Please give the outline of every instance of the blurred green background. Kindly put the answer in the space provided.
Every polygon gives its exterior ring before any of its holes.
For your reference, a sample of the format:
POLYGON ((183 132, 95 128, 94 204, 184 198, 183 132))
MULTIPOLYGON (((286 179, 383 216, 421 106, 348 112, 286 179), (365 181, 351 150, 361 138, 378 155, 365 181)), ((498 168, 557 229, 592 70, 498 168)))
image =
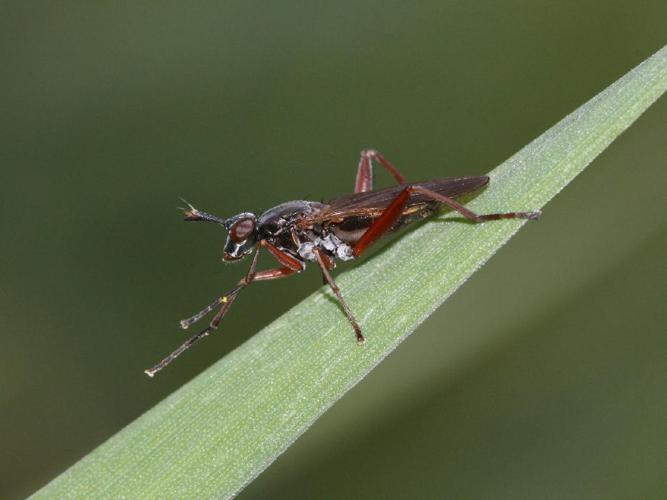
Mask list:
MULTIPOLYGON (((351 191, 359 151, 366 146, 382 150, 411 180, 488 171, 665 44, 665 1, 527 2, 231 2, 3 2, 0 6, 0 170, 0 259, 1 497, 20 498, 35 490, 321 285, 318 272, 256 287, 237 302, 220 331, 151 381, 141 372, 183 341, 177 323, 237 281, 247 264, 224 266, 220 261, 225 234, 216 227, 183 224, 175 208, 181 195, 201 208, 223 216, 247 210, 259 212, 287 199, 325 199, 351 191)), ((655 498, 667 492, 667 338, 665 334, 667 101, 663 98, 548 207, 541 222, 529 225, 369 377, 345 397, 242 494, 241 498, 655 498)))

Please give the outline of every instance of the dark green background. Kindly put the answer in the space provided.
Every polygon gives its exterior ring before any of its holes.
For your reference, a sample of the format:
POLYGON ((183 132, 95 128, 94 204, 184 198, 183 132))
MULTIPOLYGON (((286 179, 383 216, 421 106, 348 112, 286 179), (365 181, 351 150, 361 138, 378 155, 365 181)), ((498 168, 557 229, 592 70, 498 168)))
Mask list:
MULTIPOLYGON (((179 195, 222 217, 246 210, 260 211, 290 198, 326 198, 351 191, 359 149, 378 147, 413 180, 488 171, 665 44, 665 1, 526 2, 275 2, 4 2, 0 7, 0 231, 0 405, 0 497, 13 498, 29 494, 319 286, 321 277, 314 271, 291 280, 261 285, 241 297, 217 334, 152 381, 141 372, 183 340, 176 323, 236 281, 246 267, 220 264, 224 233, 214 227, 182 224, 176 208, 179 195)), ((550 205, 539 223, 530 224, 387 361, 330 411, 242 495, 246 498, 658 498, 667 490, 667 338, 665 334, 667 103, 663 98, 550 205)))

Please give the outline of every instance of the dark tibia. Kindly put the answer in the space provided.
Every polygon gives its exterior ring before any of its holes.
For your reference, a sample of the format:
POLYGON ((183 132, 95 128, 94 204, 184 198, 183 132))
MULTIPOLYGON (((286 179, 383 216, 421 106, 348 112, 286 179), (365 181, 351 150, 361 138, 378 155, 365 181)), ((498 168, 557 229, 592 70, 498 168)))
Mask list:
POLYGON ((318 261, 324 277, 330 286, 336 297, 337 298, 354 330, 358 344, 364 343, 365 340, 361 332, 361 329, 358 324, 348 305, 343 298, 340 291, 327 267, 327 263, 328 257, 323 253, 321 249, 317 248, 315 250, 318 261))

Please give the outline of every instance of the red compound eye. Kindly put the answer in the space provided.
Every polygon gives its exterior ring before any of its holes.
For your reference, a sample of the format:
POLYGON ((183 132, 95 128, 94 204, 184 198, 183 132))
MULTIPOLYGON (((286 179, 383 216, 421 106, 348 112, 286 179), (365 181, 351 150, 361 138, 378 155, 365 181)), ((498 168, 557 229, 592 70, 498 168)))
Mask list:
POLYGON ((245 240, 254 233, 255 229, 255 223, 254 219, 250 218, 246 218, 236 221, 229 230, 229 234, 232 240, 239 243, 245 240))

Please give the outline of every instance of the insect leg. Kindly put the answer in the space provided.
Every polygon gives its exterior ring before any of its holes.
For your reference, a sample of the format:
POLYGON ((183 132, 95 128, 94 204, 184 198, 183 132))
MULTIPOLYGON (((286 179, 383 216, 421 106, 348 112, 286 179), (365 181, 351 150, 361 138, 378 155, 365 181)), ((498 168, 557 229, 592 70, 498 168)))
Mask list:
POLYGON ((174 351, 154 366, 144 371, 148 376, 152 377, 197 342, 210 334, 213 330, 217 328, 218 324, 233 302, 236 296, 241 289, 252 281, 256 274, 256 267, 258 259, 259 251, 255 251, 252 262, 247 275, 239 282, 235 288, 218 298, 214 303, 208 306, 198 313, 190 318, 181 321, 181 328, 186 329, 192 324, 197 321, 210 312, 216 307, 222 303, 222 307, 207 327, 186 341, 174 351))
MULTIPOLYGON (((153 377, 156 373, 164 368, 191 346, 208 335, 216 329, 238 294, 241 289, 254 281, 260 281, 283 278, 295 273, 292 269, 284 267, 255 272, 256 262, 257 258, 254 258, 251 270, 239 283, 236 287, 226 294, 216 300, 213 307, 209 306, 205 311, 209 312, 217 305, 222 304, 222 307, 207 327, 189 339, 157 364, 151 368, 144 371, 148 376, 153 377)), ((196 318, 200 313, 192 318, 196 318)))
POLYGON ((368 229, 354 246, 353 250, 354 256, 358 257, 361 253, 391 228, 400 217, 409 200, 412 193, 420 193, 427 196, 435 201, 442 203, 457 211, 468 219, 474 222, 503 219, 537 219, 541 215, 541 211, 527 212, 515 212, 486 214, 478 215, 453 199, 421 186, 406 186, 388 206, 382 214, 368 229))
POLYGON ((524 212, 492 213, 493 214, 477 214, 455 200, 424 187, 420 186, 409 186, 410 193, 421 193, 436 201, 440 202, 455 210, 468 219, 474 222, 481 222, 490 220, 509 219, 529 219, 533 220, 540 217, 542 211, 524 212))
POLYGON ((265 281, 287 277, 297 272, 293 269, 286 267, 280 267, 257 272, 256 271, 246 284, 238 285, 232 292, 223 296, 224 301, 224 305, 212 320, 209 326, 212 330, 216 329, 226 313, 229 309, 241 289, 252 282, 259 281, 265 281))
POLYGON ((354 246, 353 251, 354 256, 357 257, 367 248, 391 228, 391 227, 400 217, 410 198, 410 188, 406 186, 387 207, 379 218, 377 218, 361 237, 354 246))
POLYGON ((293 270, 298 272, 303 270, 305 268, 304 263, 293 257, 287 253, 281 250, 272 244, 265 240, 261 240, 260 245, 268 250, 280 264, 293 270))
POLYGON ((356 336, 357 342, 361 344, 365 341, 360 328, 356 320, 349 307, 345 301, 329 270, 327 261, 330 260, 322 250, 318 248, 314 248, 318 262, 322 271, 323 275, 337 298, 353 328, 356 336))
POLYGON ((191 317, 180 321, 181 328, 186 329, 190 326, 198 321, 208 314, 217 307, 222 304, 224 306, 231 301, 239 291, 253 280, 256 273, 256 269, 259 253, 257 250, 254 255, 249 269, 245 277, 240 280, 234 288, 216 299, 215 301, 191 317))
POLYGON ((373 187, 373 160, 377 160, 396 180, 399 184, 403 184, 407 183, 406 179, 382 154, 374 150, 370 149, 361 151, 355 184, 355 188, 354 192, 357 193, 372 191, 373 187))
POLYGON ((288 269, 294 272, 301 271, 304 267, 301 262, 280 250, 273 245, 264 240, 260 240, 260 246, 267 248, 283 267, 260 272, 256 272, 256 268, 259 252, 255 252, 249 271, 243 279, 239 281, 236 287, 217 299, 212 303, 190 318, 185 319, 180 322, 182 328, 186 329, 204 317, 220 305, 223 304, 221 311, 229 308, 235 297, 241 289, 249 284, 253 281, 259 281, 279 278, 291 273, 285 274, 284 269, 288 269))

